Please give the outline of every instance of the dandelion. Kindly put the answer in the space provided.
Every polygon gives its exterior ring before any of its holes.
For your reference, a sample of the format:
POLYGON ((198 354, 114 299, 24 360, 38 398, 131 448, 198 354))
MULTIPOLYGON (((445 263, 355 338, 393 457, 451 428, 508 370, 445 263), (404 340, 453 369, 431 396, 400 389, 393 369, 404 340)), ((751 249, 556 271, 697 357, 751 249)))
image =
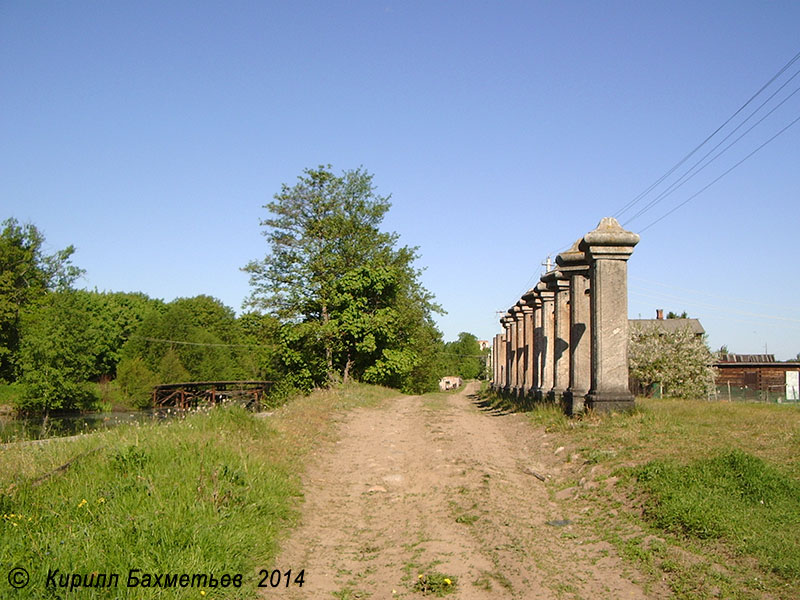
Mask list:
POLYGON ((448 578, 445 578, 444 581, 447 586, 452 585, 452 581, 448 578))
POLYGON ((89 502, 84 498, 84 500, 83 498, 79 504, 78 503, 78 508, 80 508, 84 506, 89 502))
POLYGON ((205 596, 206 594, 205 590, 201 590, 200 592, 201 596, 205 596))
POLYGON ((419 574, 418 577, 418 579, 421 579, 419 580, 423 579, 424 575, 423 574, 419 574))

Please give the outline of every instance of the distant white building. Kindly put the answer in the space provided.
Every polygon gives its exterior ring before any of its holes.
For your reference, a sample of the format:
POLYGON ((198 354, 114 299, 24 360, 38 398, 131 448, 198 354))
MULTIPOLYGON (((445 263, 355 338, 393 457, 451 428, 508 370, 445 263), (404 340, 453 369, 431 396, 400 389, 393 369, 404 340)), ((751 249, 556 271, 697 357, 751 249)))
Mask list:
POLYGON ((450 376, 440 379, 439 386, 441 391, 445 391, 459 388, 463 383, 461 377, 455 376, 450 376))

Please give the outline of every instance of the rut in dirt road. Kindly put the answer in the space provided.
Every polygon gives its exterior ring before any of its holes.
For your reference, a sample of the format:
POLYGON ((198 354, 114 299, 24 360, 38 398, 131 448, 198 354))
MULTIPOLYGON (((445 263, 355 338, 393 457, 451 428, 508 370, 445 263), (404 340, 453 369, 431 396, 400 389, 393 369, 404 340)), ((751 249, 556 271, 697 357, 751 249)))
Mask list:
POLYGON ((553 466, 553 452, 542 433, 526 423, 523 415, 494 416, 480 411, 469 397, 478 387, 474 383, 458 394, 416 397, 398 396, 379 408, 353 410, 340 425, 339 441, 322 445, 304 477, 305 500, 300 525, 286 542, 275 566, 283 571, 305 569, 304 587, 280 591, 284 598, 421 598, 414 586, 419 574, 438 572, 454 577, 456 589, 451 598, 473 599, 492 598, 645 598, 645 593, 625 576, 626 569, 611 548, 574 524, 564 524, 565 508, 551 501, 546 485, 530 473, 547 473, 553 466))

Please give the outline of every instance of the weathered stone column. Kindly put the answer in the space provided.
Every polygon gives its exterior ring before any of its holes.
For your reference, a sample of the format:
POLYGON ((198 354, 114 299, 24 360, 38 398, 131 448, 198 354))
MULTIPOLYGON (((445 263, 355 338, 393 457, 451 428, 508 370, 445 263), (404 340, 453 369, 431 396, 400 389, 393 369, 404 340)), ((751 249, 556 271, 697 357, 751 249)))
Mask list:
POLYGON ((543 280, 554 294, 553 317, 553 384, 548 393, 548 402, 561 402, 563 395, 569 384, 569 282, 567 276, 558 270, 554 270, 544 276, 543 280))
POLYGON ((553 360, 555 343, 554 334, 554 301, 555 293, 549 289, 546 282, 542 281, 535 287, 542 304, 540 326, 541 333, 539 339, 541 343, 539 370, 539 384, 536 395, 537 401, 544 401, 548 399, 548 395, 553 385, 554 362, 553 360))
POLYGON ((503 371, 503 393, 508 393, 510 386, 510 372, 509 367, 510 363, 511 329, 511 316, 508 312, 500 320, 504 328, 503 339, 503 363, 501 367, 503 371))
POLYGON ((569 276, 570 318, 569 386, 563 397, 563 402, 566 413, 572 415, 583 412, 585 397, 591 385, 591 355, 589 263, 585 253, 579 249, 580 239, 569 250, 557 256, 556 261, 560 271, 569 276))
POLYGON ((492 389, 496 391, 500 388, 499 379, 500 381, 500 339, 501 337, 499 333, 494 336, 492 340, 492 389))
POLYGON ((519 347, 519 323, 516 310, 517 306, 512 306, 508 311, 511 316, 511 362, 509 370, 511 380, 510 385, 510 391, 512 395, 516 395, 518 386, 518 369, 519 347))
POLYGON ((614 218, 607 217, 602 219, 597 228, 584 236, 582 246, 590 260, 592 354, 591 363, 591 388, 586 398, 586 407, 599 412, 633 409, 635 399, 629 390, 628 370, 627 262, 640 238, 637 234, 624 230, 614 218))
POLYGON ((524 335, 522 315, 522 309, 518 301, 511 309, 511 313, 514 318, 514 395, 519 397, 522 392, 522 387, 524 375, 522 369, 525 367, 522 359, 523 341, 524 335))
POLYGON ((498 333, 495 337, 496 342, 495 345, 495 349, 497 353, 494 358, 494 391, 497 392, 503 387, 502 379, 503 373, 500 368, 503 358, 503 333, 498 333))
POLYGON ((540 375, 541 349, 542 345, 541 338, 541 312, 542 303, 534 286, 521 297, 532 310, 530 317, 530 323, 531 327, 530 336, 530 340, 531 347, 529 355, 530 385, 528 392, 532 399, 536 401, 536 393, 540 386, 540 375))
POLYGON ((531 394, 533 383, 533 332, 534 328, 533 317, 534 309, 523 300, 524 304, 521 306, 523 313, 523 328, 524 332, 523 343, 523 373, 524 375, 522 384, 523 388, 522 396, 527 396, 531 394))

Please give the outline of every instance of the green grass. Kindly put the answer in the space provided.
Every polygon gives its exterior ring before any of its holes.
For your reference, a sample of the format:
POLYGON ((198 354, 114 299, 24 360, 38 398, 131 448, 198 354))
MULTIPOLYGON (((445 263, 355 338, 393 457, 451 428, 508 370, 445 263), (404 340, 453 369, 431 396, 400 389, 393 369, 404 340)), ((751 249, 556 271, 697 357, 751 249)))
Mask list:
POLYGON ((639 399, 633 413, 567 419, 555 405, 539 405, 526 415, 533 426, 545 429, 554 447, 565 446, 562 456, 573 465, 564 477, 552 480, 553 489, 576 486, 582 477, 597 482, 599 487, 583 490, 578 501, 586 515, 584 522, 594 527, 600 537, 615 545, 619 553, 652 577, 653 585, 665 581, 677 598, 729 597, 734 598, 800 598, 800 408, 795 406, 659 399, 639 399), (608 486, 603 481, 614 476, 608 486))
POLYGON ((413 589, 417 592, 423 595, 433 595, 437 597, 441 597, 456 592, 458 581, 454 575, 449 575, 436 571, 430 571, 419 575, 413 589))
POLYGON ((766 567, 785 577, 800 580, 800 482, 762 460, 740 450, 731 450, 712 457, 681 464, 676 461, 654 460, 632 470, 632 474, 641 489, 646 492, 645 514, 658 528, 699 538, 720 538, 738 552, 754 556, 766 567))
MULTIPOLYGON (((280 536, 292 525, 301 491, 298 478, 306 453, 321 439, 332 434, 332 424, 340 409, 375 404, 395 392, 364 386, 350 386, 294 400, 269 419, 261 419, 239 408, 220 408, 161 425, 123 427, 69 441, 9 445, 0 450, 0 565, 25 567, 30 573, 30 585, 14 594, 14 598, 54 598, 53 591, 44 588, 48 567, 64 573, 119 573, 120 585, 109 597, 144 598, 187 598, 187 589, 125 590, 125 582, 129 568, 148 573, 179 573, 243 574, 243 588, 214 589, 212 598, 253 598, 259 570, 272 568, 280 536)), ((0 581, 0 597, 11 597, 5 573, 0 581)))

